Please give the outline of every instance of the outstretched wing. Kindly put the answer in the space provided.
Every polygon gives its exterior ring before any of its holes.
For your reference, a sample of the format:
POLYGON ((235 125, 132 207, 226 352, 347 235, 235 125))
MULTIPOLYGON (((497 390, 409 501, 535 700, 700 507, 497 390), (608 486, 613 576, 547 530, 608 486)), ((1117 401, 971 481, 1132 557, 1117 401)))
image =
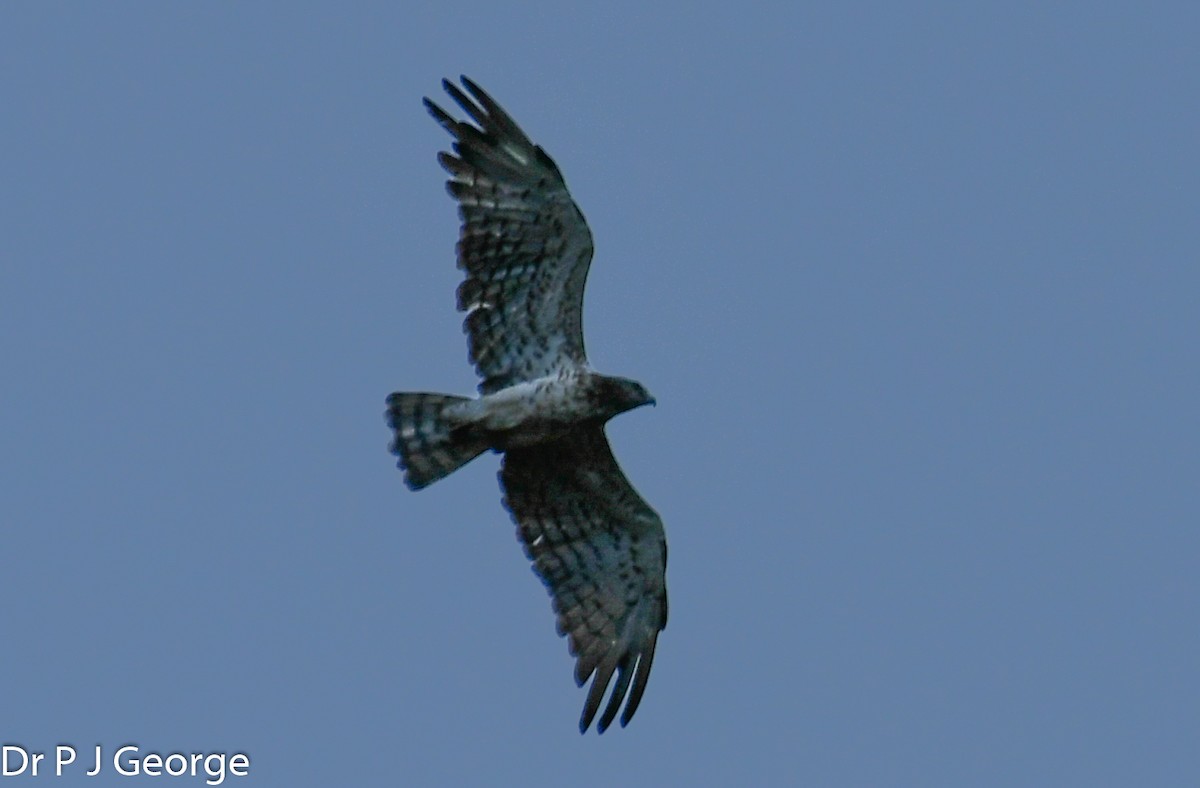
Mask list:
POLYGON ((534 145, 512 119, 486 92, 464 76, 461 80, 470 97, 446 79, 442 85, 476 125, 456 120, 426 97, 423 102, 432 116, 455 138, 454 153, 440 152, 438 160, 451 176, 447 184, 450 194, 459 202, 462 225, 457 249, 459 266, 467 275, 457 291, 458 310, 468 312, 463 327, 469 338, 470 357, 482 379, 480 392, 488 393, 586 362, 581 320, 584 285, 593 250, 591 234, 556 165, 541 147, 534 145))
POLYGON ((652 508, 637 494, 615 461, 601 426, 581 426, 557 441, 507 451, 499 477, 505 492, 505 503, 518 527, 517 531, 534 568, 551 594, 559 635, 567 635, 570 653, 577 658, 575 677, 580 687, 594 674, 579 724, 582 733, 590 726, 615 671, 617 680, 597 728, 601 733, 611 724, 628 690, 628 700, 621 718, 622 727, 631 719, 640 702, 648 680, 658 635, 667 623, 667 600, 665 587, 666 545, 662 522, 652 508))

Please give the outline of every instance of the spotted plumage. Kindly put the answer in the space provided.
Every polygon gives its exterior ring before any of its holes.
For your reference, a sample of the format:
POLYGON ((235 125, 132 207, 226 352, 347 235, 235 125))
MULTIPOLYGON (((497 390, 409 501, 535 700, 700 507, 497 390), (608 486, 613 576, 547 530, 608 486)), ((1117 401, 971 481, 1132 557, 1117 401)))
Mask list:
POLYGON ((584 733, 599 712, 610 683, 614 686, 596 727, 603 733, 623 706, 622 726, 633 716, 645 691, 659 633, 666 625, 666 543, 661 519, 634 489, 615 462, 603 426, 612 416, 655 401, 637 381, 597 374, 586 362, 581 321, 584 286, 593 251, 591 234, 556 165, 485 91, 463 76, 463 90, 446 80, 442 86, 473 122, 458 121, 427 98, 425 108, 454 137, 453 153, 441 152, 437 159, 449 174, 448 191, 458 202, 462 223, 456 256, 465 276, 456 293, 472 360, 481 379, 478 398, 401 391, 388 396, 387 418, 394 435, 392 446, 409 487, 420 490, 489 449, 505 453, 499 478, 520 541, 551 596, 559 633, 567 638, 579 686, 592 679, 579 725, 584 733))

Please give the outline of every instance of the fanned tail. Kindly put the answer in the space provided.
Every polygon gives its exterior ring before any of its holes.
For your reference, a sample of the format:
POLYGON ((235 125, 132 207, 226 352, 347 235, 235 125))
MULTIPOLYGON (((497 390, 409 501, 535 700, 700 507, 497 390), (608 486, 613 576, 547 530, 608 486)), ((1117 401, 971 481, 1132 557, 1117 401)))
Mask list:
POLYGON ((448 475, 476 457, 488 448, 487 442, 462 430, 454 430, 442 414, 446 406, 464 401, 468 398, 449 395, 428 393, 396 392, 387 398, 387 420, 395 435, 391 448, 392 453, 399 457, 398 466, 404 471, 406 485, 414 490, 420 489, 448 475))

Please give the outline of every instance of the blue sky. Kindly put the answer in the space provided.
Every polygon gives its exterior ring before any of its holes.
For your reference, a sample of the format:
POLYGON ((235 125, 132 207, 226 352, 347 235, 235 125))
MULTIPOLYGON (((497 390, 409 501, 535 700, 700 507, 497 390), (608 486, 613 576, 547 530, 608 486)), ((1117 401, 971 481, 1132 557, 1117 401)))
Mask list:
MULTIPOLYGON (((1188 784, 1199 781, 1200 687, 1198 267, 1200 13, 1192 4, 886 3, 512 5, 467 2, 449 5, 180 4, 6 5, 0 12, 0 225, 0 428, 3 741, 53 753, 55 744, 250 754, 251 774, 227 785, 535 784, 1076 785, 1188 784), (419 104, 460 72, 486 87, 557 160, 597 239, 584 316, 589 353, 597 369, 643 380, 660 404, 617 418, 609 433, 625 471, 667 522, 671 613, 644 702, 630 728, 579 737, 571 662, 499 501, 492 455, 417 495, 406 490, 387 450, 383 397, 397 388, 469 393, 475 386, 454 306, 456 214, 433 156, 448 140, 419 104)), ((98 778, 10 778, 13 784, 127 785, 111 771, 98 778)))

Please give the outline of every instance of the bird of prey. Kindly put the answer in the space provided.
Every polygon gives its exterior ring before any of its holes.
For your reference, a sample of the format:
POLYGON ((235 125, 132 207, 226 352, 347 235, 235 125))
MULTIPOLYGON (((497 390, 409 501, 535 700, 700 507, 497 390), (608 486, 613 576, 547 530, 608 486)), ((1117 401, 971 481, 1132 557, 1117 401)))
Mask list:
POLYGON ((472 361, 481 379, 478 398, 429 393, 396 392, 387 397, 387 422, 395 434, 391 446, 409 488, 417 490, 437 481, 488 450, 504 454, 498 480, 524 550, 550 594, 559 634, 567 637, 579 687, 592 679, 580 721, 581 734, 592 724, 615 673, 612 693, 596 727, 601 734, 611 724, 625 699, 622 727, 632 718, 645 692, 658 636, 668 620, 665 575, 667 548, 661 519, 634 489, 614 460, 603 425, 615 415, 656 401, 638 381, 595 373, 585 355, 581 318, 585 281, 593 253, 592 235, 554 162, 483 89, 464 76, 461 88, 446 79, 441 84, 470 120, 457 120, 426 97, 426 110, 454 138, 453 153, 440 152, 437 159, 450 176, 446 188, 459 205, 461 223, 456 260, 465 277, 456 292, 472 361))

